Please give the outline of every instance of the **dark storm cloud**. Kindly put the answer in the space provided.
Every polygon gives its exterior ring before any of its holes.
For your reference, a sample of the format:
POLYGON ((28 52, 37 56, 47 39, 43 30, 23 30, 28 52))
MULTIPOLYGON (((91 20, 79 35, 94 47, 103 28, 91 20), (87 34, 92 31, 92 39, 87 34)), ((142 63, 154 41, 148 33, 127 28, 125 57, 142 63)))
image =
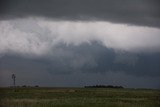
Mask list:
POLYGON ((7 70, 15 72, 16 71, 23 72, 23 71, 27 72, 28 71, 32 72, 37 71, 40 73, 43 72, 47 72, 54 75, 57 74, 71 74, 76 72, 89 73, 103 73, 111 71, 114 72, 124 72, 129 75, 140 76, 140 77, 147 76, 152 77, 160 76, 160 54, 156 53, 157 54, 142 54, 120 53, 115 52, 111 49, 107 49, 107 48, 100 45, 96 42, 92 42, 92 44, 83 44, 78 46, 70 45, 67 46, 63 44, 59 44, 56 48, 51 56, 42 57, 38 58, 26 58, 14 56, 13 55, 9 56, 4 56, 0 58, 0 70, 3 71, 7 70))
POLYGON ((135 24, 138 25, 149 26, 160 27, 160 1, 158 0, 1 0, 0 3, 0 15, 1 19, 14 18, 19 18, 33 16, 39 16, 52 18, 60 20, 104 20, 112 22, 121 23, 135 24))

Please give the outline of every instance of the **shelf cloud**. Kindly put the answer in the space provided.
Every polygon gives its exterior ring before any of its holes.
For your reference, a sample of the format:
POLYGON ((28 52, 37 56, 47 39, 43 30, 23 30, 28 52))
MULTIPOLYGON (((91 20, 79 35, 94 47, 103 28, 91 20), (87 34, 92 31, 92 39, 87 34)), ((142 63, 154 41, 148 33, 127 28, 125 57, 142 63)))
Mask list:
POLYGON ((0 52, 1 54, 6 53, 31 54, 36 55, 41 55, 49 53, 57 44, 62 43, 66 44, 67 45, 71 44, 74 45, 78 45, 84 43, 89 43, 93 41, 96 41, 100 43, 108 48, 112 48, 116 51, 124 51, 140 53, 143 52, 149 53, 160 52, 160 38, 159 33, 160 35, 160 29, 147 27, 134 26, 130 26, 119 24, 115 24, 107 22, 102 21, 94 22, 85 22, 77 21, 79 22, 69 21, 54 21, 48 20, 41 18, 25 18, 23 19, 10 20, 4 21, 0 21, 0 34, 1 32, 0 41, 0 52))
MULTIPOLYGON (((98 84, 105 83, 117 83, 119 86, 122 82, 125 86, 125 82, 129 87, 141 87, 139 86, 150 88, 159 88, 159 83, 156 81, 160 80, 160 5, 159 0, 1 0, 0 3, 0 80, 0 86, 7 86, 10 82, 6 78, 13 73, 17 74, 19 78, 30 78, 31 81, 41 81, 42 86, 81 86, 87 83, 92 84, 94 82, 98 84), (49 81, 54 81, 58 81, 53 84, 49 81), (134 83, 135 79, 139 82, 134 83), (97 78, 100 82, 96 82, 97 78)), ((36 84, 36 82, 27 82, 25 79, 23 82, 19 82, 19 84, 27 83, 32 84, 36 84)))

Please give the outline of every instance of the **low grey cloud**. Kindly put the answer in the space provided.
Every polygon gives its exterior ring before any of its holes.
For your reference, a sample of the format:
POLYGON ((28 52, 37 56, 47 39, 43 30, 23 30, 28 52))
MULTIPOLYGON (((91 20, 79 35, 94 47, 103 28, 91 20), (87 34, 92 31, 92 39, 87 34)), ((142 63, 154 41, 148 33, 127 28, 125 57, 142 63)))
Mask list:
POLYGON ((52 53, 52 55, 43 57, 35 58, 26 58, 10 55, 12 56, 3 56, 0 61, 0 66, 1 70, 22 71, 35 71, 35 70, 40 72, 44 71, 48 72, 53 75, 58 74, 71 74, 75 72, 92 73, 104 73, 109 71, 116 72, 125 72, 126 74, 138 76, 160 76, 160 54, 156 53, 157 54, 139 54, 127 53, 123 53, 123 57, 120 52, 118 53, 111 49, 108 49, 105 47, 96 42, 92 42, 91 44, 87 44, 87 43, 80 45, 76 46, 72 45, 67 46, 64 44, 60 44, 56 47, 52 53))
POLYGON ((99 20, 108 21, 118 23, 123 23, 137 25, 147 26, 160 27, 160 6, 159 8, 160 3, 159 0, 13 0, 1 0, 0 3, 0 15, 1 19, 9 19, 20 18, 36 16, 39 17, 47 17, 52 19, 63 20, 76 20, 90 21, 99 20))
POLYGON ((115 58, 115 62, 113 63, 119 63, 124 64, 133 65, 133 66, 137 63, 138 59, 137 55, 130 53, 123 52, 119 52, 119 54, 118 52, 115 58))
POLYGON ((124 52, 116 52, 112 49, 109 49, 97 42, 90 43, 85 43, 76 46, 71 44, 72 45, 60 44, 56 45, 50 55, 38 57, 27 57, 16 55, 6 54, 0 57, 0 77, 1 79, 0 86, 12 85, 12 82, 10 78, 11 74, 14 73, 17 75, 17 85, 30 85, 51 86, 81 86, 88 85, 103 84, 122 85, 126 87, 130 87, 153 88, 159 88, 160 72, 159 73, 160 67, 160 53, 144 54, 140 54, 124 52), (144 81, 148 81, 147 83, 144 81))

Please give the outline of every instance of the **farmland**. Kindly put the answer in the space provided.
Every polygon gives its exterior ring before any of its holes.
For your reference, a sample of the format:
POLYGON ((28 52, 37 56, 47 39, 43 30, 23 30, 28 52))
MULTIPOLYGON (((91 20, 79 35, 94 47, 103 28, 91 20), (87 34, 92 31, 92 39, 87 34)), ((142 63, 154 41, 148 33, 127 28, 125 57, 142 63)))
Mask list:
POLYGON ((140 89, 121 89, 101 88, 44 88, 36 87, 34 88, 28 87, 24 88, 0 88, 0 107, 160 107, 160 90, 140 89))

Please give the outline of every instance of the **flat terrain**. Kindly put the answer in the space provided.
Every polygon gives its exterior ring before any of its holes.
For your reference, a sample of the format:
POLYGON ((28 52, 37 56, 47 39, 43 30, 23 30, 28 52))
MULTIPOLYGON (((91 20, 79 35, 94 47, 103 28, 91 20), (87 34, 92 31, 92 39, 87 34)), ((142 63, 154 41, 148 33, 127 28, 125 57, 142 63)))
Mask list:
POLYGON ((130 89, 118 89, 98 88, 14 88, 0 88, 0 107, 160 107, 160 90, 130 89))

